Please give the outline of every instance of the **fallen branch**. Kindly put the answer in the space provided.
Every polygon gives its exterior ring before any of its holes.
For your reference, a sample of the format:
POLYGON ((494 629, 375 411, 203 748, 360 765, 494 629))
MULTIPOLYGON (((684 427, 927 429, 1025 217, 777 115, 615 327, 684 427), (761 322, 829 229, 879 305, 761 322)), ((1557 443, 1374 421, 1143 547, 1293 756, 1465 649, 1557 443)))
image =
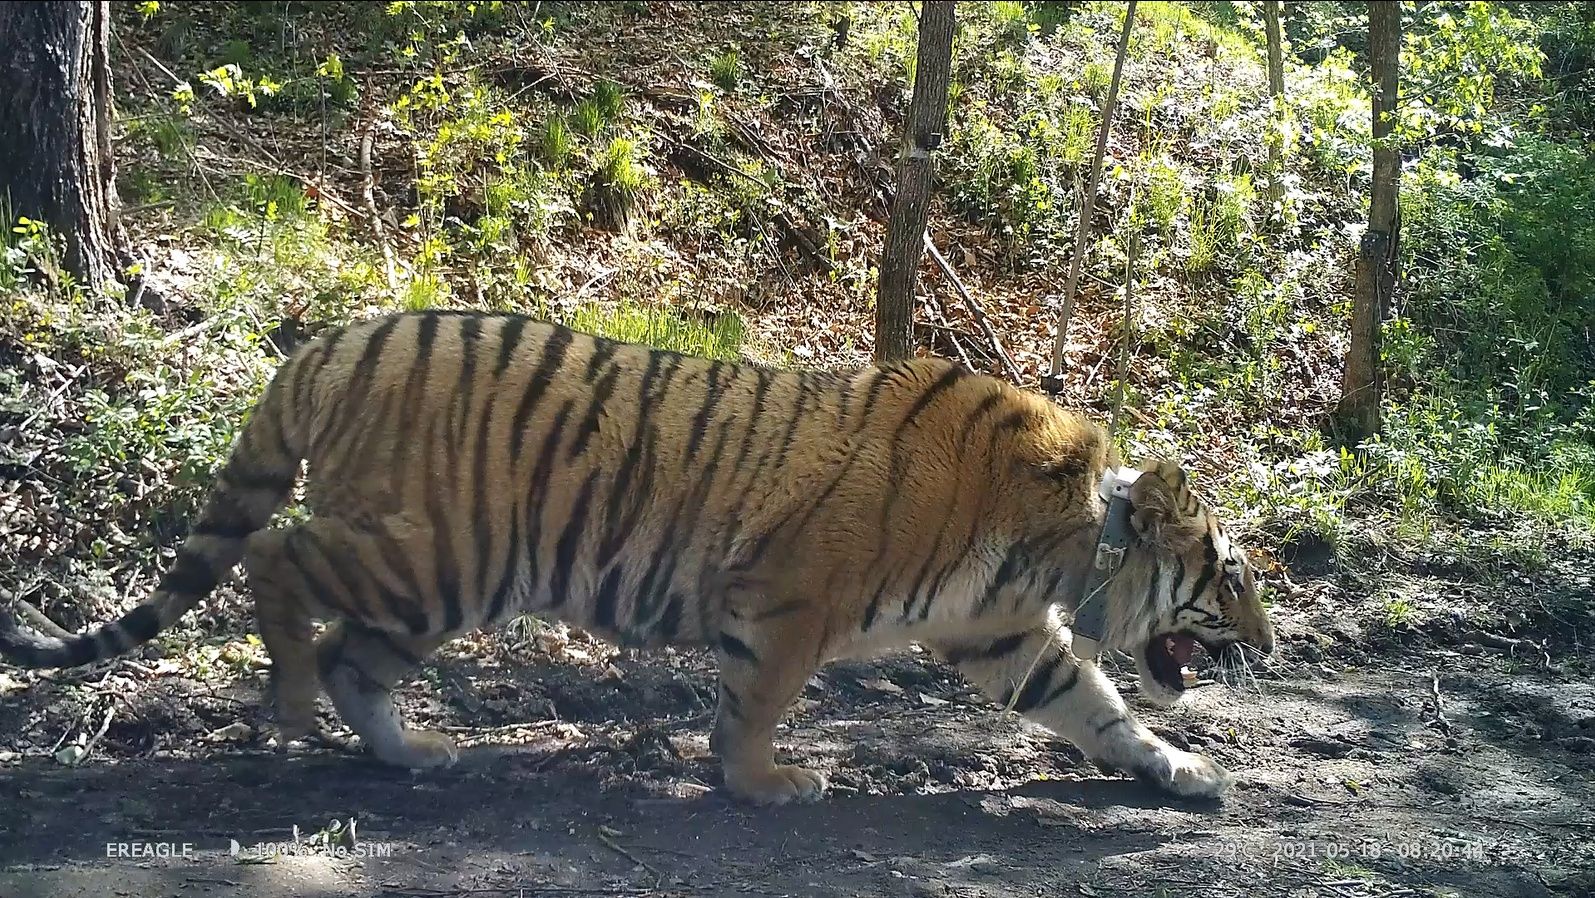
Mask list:
POLYGON ((17 598, 15 604, 18 611, 34 629, 46 635, 59 639, 68 640, 73 639, 76 635, 58 625, 38 608, 23 599, 17 598))
POLYGON ((923 243, 928 253, 952 284, 957 292, 963 300, 1005 367, 1014 384, 1020 384, 1022 377, 1016 365, 1003 347, 982 306, 969 292, 950 264, 934 244, 927 229, 923 234, 923 243))

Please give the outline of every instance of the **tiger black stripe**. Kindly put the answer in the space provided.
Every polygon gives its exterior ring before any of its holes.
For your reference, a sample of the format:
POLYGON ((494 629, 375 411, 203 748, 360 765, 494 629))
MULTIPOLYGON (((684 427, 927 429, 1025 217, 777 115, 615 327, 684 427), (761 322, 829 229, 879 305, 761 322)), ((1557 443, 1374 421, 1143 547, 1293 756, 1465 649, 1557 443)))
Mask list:
MULTIPOLYGON (((774 463, 777 472, 786 470, 790 451, 799 423, 805 418, 804 411, 808 397, 802 390, 794 390, 795 404, 788 417, 788 425, 780 442, 780 458, 774 463)), ((763 557, 771 543, 774 535, 787 522, 782 522, 767 532, 759 534, 743 557, 731 566, 731 571, 744 571, 756 565, 763 557)), ((741 521, 752 492, 744 490, 732 520, 741 521)), ((772 446, 767 446, 766 451, 755 464, 754 478, 765 477, 765 466, 769 462, 768 451, 772 446)), ((855 448, 852 453, 856 454, 859 450, 855 448)))
POLYGON ((555 455, 574 404, 574 400, 567 399, 562 405, 546 435, 531 479, 533 493, 526 506, 526 543, 528 554, 528 578, 534 590, 540 581, 540 552, 544 501, 551 478, 555 455))
POLYGON ((1002 394, 998 392, 992 392, 979 403, 967 414, 961 427, 956 441, 959 446, 967 445, 972 438, 975 428, 982 419, 996 408, 1002 402, 1002 394))
POLYGON ((721 631, 719 635, 718 643, 721 650, 728 656, 752 664, 757 664, 759 660, 757 654, 746 643, 729 632, 721 631))
POLYGON ((1128 723, 1128 718, 1120 716, 1112 718, 1094 727, 1095 733, 1099 738, 1105 735, 1111 729, 1117 726, 1128 723))
POLYGON ((679 634, 683 609, 683 600, 679 594, 672 593, 667 601, 664 611, 660 617, 653 634, 656 639, 668 642, 675 640, 679 634))
POLYGON ((917 399, 892 432, 889 442, 891 449, 889 472, 887 478, 887 494, 879 515, 878 531, 881 535, 882 547, 880 551, 885 551, 885 543, 890 532, 889 524, 900 497, 907 466, 907 459, 904 450, 904 438, 910 427, 916 425, 920 415, 940 396, 966 375, 965 371, 956 365, 946 369, 917 399))
POLYGON ((1027 713, 1042 705, 1054 677, 1063 661, 1062 653, 1054 653, 1034 671, 1026 682, 1013 706, 1014 710, 1022 714, 1027 713))
POLYGON ((677 505, 672 518, 672 526, 665 528, 663 534, 651 556, 648 568, 635 593, 633 616, 637 618, 645 616, 653 605, 652 595, 666 595, 674 578, 678 553, 672 539, 674 524, 685 504, 684 500, 677 505))
POLYGON ((341 618, 357 617, 359 609, 344 606, 322 580, 322 574, 310 567, 302 550, 302 540, 290 538, 283 542, 284 554, 290 565, 290 570, 303 584, 301 594, 312 597, 318 603, 341 618))
POLYGON ((258 527, 241 512, 221 520, 201 519, 190 532, 194 535, 218 539, 240 541, 251 535, 258 527))
MULTIPOLYGON (((701 466, 698 481, 689 495, 690 508, 702 508, 707 504, 716 484, 720 480, 717 476, 733 429, 739 423, 732 417, 726 417, 720 424, 716 442, 707 461, 701 466)), ((708 564, 699 566, 697 593, 701 603, 710 592, 709 577, 717 571, 708 564)), ((729 475, 733 480, 736 472, 734 467, 729 475)))
MULTIPOLYGON (((741 449, 733 471, 746 470, 746 475, 737 487, 738 499, 730 519, 734 526, 726 526, 719 551, 724 555, 729 556, 735 541, 741 533, 740 527, 735 525, 744 519, 744 514, 752 495, 750 487, 760 479, 769 460, 774 443, 767 440, 754 464, 744 469, 743 463, 747 453, 741 449)), ((743 441, 744 447, 749 447, 759 432, 760 417, 751 417, 746 421, 743 441)), ((760 369, 761 383, 764 389, 760 397, 761 403, 766 400, 773 377, 760 369)), ((794 417, 788 421, 788 432, 798 424, 794 417)))
POLYGON ((1215 575, 1216 571, 1217 554, 1210 542, 1204 544, 1204 556, 1201 571, 1194 583, 1191 592, 1191 596, 1202 596, 1215 575))
POLYGON ((588 361, 588 365, 585 376, 585 382, 590 386, 594 383, 600 370, 610 363, 617 351, 618 344, 609 340, 595 337, 591 338, 594 343, 594 350, 588 361))
POLYGON ((346 332, 345 327, 337 327, 327 334, 317 346, 319 353, 313 358, 307 354, 302 363, 288 367, 293 376, 291 395, 294 415, 311 416, 315 405, 315 394, 322 370, 335 355, 346 332))
POLYGON ((334 594, 335 590, 326 586, 327 574, 344 590, 341 598, 346 597, 346 601, 340 602, 353 619, 366 619, 374 616, 373 609, 363 600, 364 593, 348 565, 340 564, 330 557, 321 542, 309 531, 296 531, 289 538, 292 552, 303 562, 303 555, 298 554, 300 547, 313 554, 322 571, 320 577, 325 594, 334 594))
POLYGON ((327 416, 331 430, 323 434, 325 447, 335 448, 342 445, 344 437, 363 416, 349 413, 351 406, 357 408, 366 402, 378 367, 384 357, 384 351, 392 333, 403 319, 399 317, 392 317, 383 322, 367 337, 365 345, 351 373, 349 382, 335 401, 327 416))
POLYGON ((401 622, 413 633, 419 634, 426 630, 427 620, 416 606, 425 598, 419 578, 412 563, 395 540, 379 537, 373 541, 377 547, 382 563, 381 569, 397 578, 402 591, 396 592, 373 576, 378 601, 382 603, 394 620, 401 622))
MULTIPOLYGON (((497 528, 493 528, 489 508, 490 498, 487 487, 488 445, 493 435, 493 425, 498 404, 489 397, 484 399, 483 406, 478 413, 480 423, 476 430, 474 442, 475 450, 471 466, 472 476, 470 498, 472 524, 476 535, 476 578, 475 595, 479 601, 488 596, 488 582, 491 577, 492 557, 509 554, 496 552, 492 537, 497 528)), ((506 558, 504 563, 509 566, 511 559, 506 558)), ((508 549, 513 552, 513 542, 508 549)))
POLYGON ((890 581, 884 578, 880 585, 870 599, 862 619, 861 629, 866 632, 871 629, 878 617, 880 605, 884 598, 890 581))
POLYGON ((990 609, 1002 592, 1019 576, 1024 549, 1022 544, 1017 542, 1010 546, 988 587, 977 602, 974 611, 977 616, 990 609))
POLYGON ((141 605, 129 611, 120 622, 120 628, 137 643, 147 642, 160 632, 161 624, 158 612, 152 605, 141 605))
MULTIPOLYGON (((913 608, 919 599, 920 593, 941 550, 947 527, 951 519, 951 513, 943 518, 931 548, 907 592, 901 614, 905 621, 911 617, 913 608)), ((927 619, 932 605, 931 599, 928 595, 920 615, 921 620, 927 619)))
POLYGON ((972 538, 966 541, 963 547, 951 562, 943 566, 932 580, 928 588, 927 607, 939 597, 947 582, 955 573, 961 570, 974 545, 972 538))
POLYGON ((192 595, 201 595, 214 588, 219 579, 217 572, 213 570, 206 559, 191 550, 182 547, 178 552, 173 564, 160 579, 158 588, 162 591, 192 595))
POLYGON ((758 423, 763 418, 765 405, 772 379, 770 374, 762 369, 754 368, 756 382, 753 393, 753 402, 732 468, 733 472, 741 471, 752 445, 758 423))
POLYGON ((723 700, 722 706, 733 717, 739 719, 743 718, 742 703, 741 696, 730 686, 722 682, 720 686, 720 693, 723 700))
POLYGON ((1076 686, 1079 681, 1079 668, 1070 664, 1066 678, 1063 682, 1047 693, 1041 702, 1040 707, 1046 707, 1051 705, 1076 686))
POLYGON ((567 458, 573 460, 585 451, 591 438, 599 431, 601 418, 606 410, 606 406, 613 393, 620 371, 619 364, 611 364, 595 386, 583 421, 569 449, 567 458))
POLYGON ((1023 633, 1000 637, 984 645, 974 645, 958 647, 945 653, 949 664, 957 665, 973 660, 982 660, 989 661, 998 659, 1013 653, 1022 645, 1026 637, 1023 633))
POLYGON ((616 626, 616 611, 623 572, 622 568, 618 565, 611 568, 600 584, 594 606, 594 619, 597 626, 612 632, 616 626))
POLYGON ((473 388, 481 337, 481 317, 473 316, 460 318, 461 371, 450 401, 449 423, 451 443, 463 441, 470 414, 470 400, 477 392, 473 388))
POLYGON ((564 528, 556 545, 555 563, 551 576, 551 602, 553 607, 560 607, 570 598, 569 589, 577 555, 592 503, 592 495, 599 473, 596 469, 585 480, 574 504, 571 518, 564 528))
POLYGON ((490 598, 487 612, 484 618, 484 623, 493 623, 499 620, 509 601, 518 564, 517 560, 520 549, 520 515, 518 507, 510 516, 510 530, 502 575, 490 598))
POLYGON ((607 566, 633 531, 646 507, 646 475, 643 483, 634 488, 633 481, 640 468, 645 472, 653 468, 655 434, 652 419, 654 400, 652 392, 654 380, 658 377, 664 353, 650 350, 638 391, 637 420, 632 437, 607 501, 606 516, 610 526, 600 546, 598 563, 600 567, 607 566))
POLYGON ((763 622, 771 620, 798 612, 807 607, 807 601, 798 599, 794 599, 781 602, 754 615, 748 619, 754 622, 763 622))
POLYGON ((383 648, 406 664, 412 667, 418 667, 425 661, 404 646, 397 642, 391 634, 379 629, 361 627, 357 630, 362 636, 380 643, 383 648))
POLYGON ((232 491, 286 493, 294 486, 291 477, 269 472, 250 471, 246 472, 233 472, 224 469, 220 479, 224 488, 232 491))
MULTIPOLYGON (((793 390, 795 399, 792 410, 788 415, 788 425, 779 443, 779 453, 775 464, 778 471, 787 469, 790 454, 798 428, 805 418, 804 410, 809 398, 806 393, 800 390, 793 390)), ((764 462, 761 456, 761 461, 758 465, 758 472, 761 476, 764 472, 764 462)))
POLYGON ((562 328, 555 328, 544 343, 538 365, 527 384, 512 420, 512 457, 519 458, 526 433, 528 421, 530 416, 549 386, 555 373, 562 367, 567 352, 573 342, 573 332, 562 328))
POLYGON ((508 319, 500 330, 500 341, 498 354, 494 369, 494 379, 500 379, 517 353, 529 319, 524 316, 513 316, 508 319))
MULTIPOLYGON (((433 564, 435 596, 443 611, 442 631, 450 633, 458 631, 463 623, 464 613, 462 604, 459 560, 455 553, 453 530, 449 522, 445 477, 436 477, 426 490, 425 503, 427 521, 433 536, 433 564)), ((446 425, 447 421, 440 421, 427 428, 425 457, 432 457, 439 438, 438 430, 446 425)), ((441 435, 446 457, 453 442, 446 433, 441 435)), ((451 469, 456 460, 449 458, 451 469)))
MULTIPOLYGON (((423 391, 430 380, 432 356, 435 340, 437 321, 436 316, 425 316, 418 323, 415 354, 410 364, 399 407, 408 410, 421 408, 423 391)), ((401 441, 398 445, 400 457, 390 473, 389 484, 389 494, 395 496, 403 494, 406 481, 407 462, 413 449, 410 441, 401 441)), ((374 432, 379 428, 371 428, 374 432)))
POLYGON ((701 406, 692 421, 685 457, 688 464, 694 459, 707 433, 708 425, 714 409, 720 398, 722 389, 720 381, 722 371, 726 366, 720 360, 714 360, 708 369, 706 386, 701 406))

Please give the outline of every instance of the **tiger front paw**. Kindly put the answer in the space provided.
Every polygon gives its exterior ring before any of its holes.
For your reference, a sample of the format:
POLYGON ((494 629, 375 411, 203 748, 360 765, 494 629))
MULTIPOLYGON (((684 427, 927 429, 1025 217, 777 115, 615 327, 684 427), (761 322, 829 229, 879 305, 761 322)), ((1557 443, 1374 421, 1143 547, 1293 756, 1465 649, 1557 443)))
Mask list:
POLYGON ((725 779, 729 791, 739 798, 759 805, 780 805, 792 802, 810 802, 818 800, 828 787, 826 777, 817 771, 794 765, 770 765, 763 770, 727 769, 725 779))
POLYGON ((1219 798, 1233 785, 1233 777, 1226 769, 1205 755, 1164 746, 1154 764, 1136 770, 1139 777, 1162 790, 1178 796, 1192 798, 1219 798))

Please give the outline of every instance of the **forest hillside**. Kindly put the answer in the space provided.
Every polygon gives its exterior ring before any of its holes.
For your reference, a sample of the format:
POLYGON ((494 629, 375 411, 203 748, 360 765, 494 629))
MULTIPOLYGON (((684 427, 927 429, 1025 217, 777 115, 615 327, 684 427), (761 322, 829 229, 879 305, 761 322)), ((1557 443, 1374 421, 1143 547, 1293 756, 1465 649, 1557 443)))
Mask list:
MULTIPOLYGON (((1238 695, 1165 723, 1173 731, 1218 712, 1189 742, 1255 768, 1256 785, 1226 821, 1172 811, 1125 836, 1126 807, 1092 791, 1067 808, 1006 790, 1089 777, 1074 750, 1012 722, 923 655, 838 667, 807 692, 789 739, 817 744, 844 790, 897 802, 980 789, 985 802, 916 804, 929 832, 953 839, 971 812, 992 827, 968 851, 916 856, 899 805, 874 804, 836 838, 845 863, 816 886, 799 864, 752 871, 733 862, 741 833, 717 830, 714 890, 752 884, 771 894, 865 894, 903 878, 935 894, 1023 894, 1055 874, 1084 881, 1079 894, 1183 894, 1179 872, 1250 895, 1589 894, 1588 787, 1595 783, 1595 542, 1595 7, 1588 3, 1403 2, 1399 103, 1391 142, 1400 149, 1398 284, 1382 319, 1382 432, 1351 441, 1337 427, 1360 243, 1368 224, 1372 149, 1367 6, 1352 2, 1283 3, 1283 99, 1270 99, 1263 2, 1139 2, 1097 193, 1085 195, 1127 5, 1116 2, 958 3, 946 132, 939 146, 913 316, 915 348, 1036 389, 1048 372, 1080 216, 1091 224, 1057 400, 1109 422, 1125 456, 1175 458, 1240 537, 1278 559, 1264 586, 1282 648, 1238 695), (1475 848, 1478 857, 1291 858, 1283 868, 1253 861, 1284 843, 1390 830, 1475 848), (967 857, 1005 858, 994 842, 1110 831, 1085 860, 1055 845, 1028 872, 982 873, 967 857), (838 719, 877 728, 855 754, 820 735, 838 719), (988 729, 1002 752, 940 728, 953 720, 988 729), (1227 854, 1179 846, 1178 834, 1211 830, 1227 854), (1113 865, 1143 840, 1151 866, 1113 865)), ((270 375, 293 348, 323 329, 386 311, 457 308, 528 312, 590 332, 716 358, 815 370, 869 365, 879 270, 904 119, 915 83, 917 3, 122 2, 110 4, 111 146, 131 266, 110 292, 77 282, 39 216, 8 207, 0 257, 0 588, 67 631, 118 615, 152 592, 270 375)), ((519 745, 529 733, 557 747, 507 761, 521 777, 590 775, 610 813, 662 777, 698 775, 714 685, 707 655, 623 651, 564 627, 529 619, 449 645, 408 712, 487 744, 519 745)), ((0 670, 0 782, 41 815, 75 793, 59 778, 29 786, 3 777, 33 761, 70 769, 263 754, 262 651, 243 584, 228 584, 141 657, 76 674, 0 670)), ((314 800, 241 829, 367 810, 402 842, 405 786, 384 780, 314 800)), ((667 852, 570 866, 563 886, 690 892, 653 868, 681 861, 667 852)), ((103 808, 102 829, 182 826, 184 776, 166 769, 156 802, 103 808)), ((509 857, 521 847, 456 819, 502 798, 474 780, 423 819, 509 857)), ((0 819, 0 863, 43 863, 66 823, 26 836, 0 819)), ((390 878, 435 891, 369 893, 453 895, 466 881, 398 867, 390 878)), ((637 825, 670 833, 666 810, 637 825)), ((579 851, 575 828, 549 852, 579 851)))

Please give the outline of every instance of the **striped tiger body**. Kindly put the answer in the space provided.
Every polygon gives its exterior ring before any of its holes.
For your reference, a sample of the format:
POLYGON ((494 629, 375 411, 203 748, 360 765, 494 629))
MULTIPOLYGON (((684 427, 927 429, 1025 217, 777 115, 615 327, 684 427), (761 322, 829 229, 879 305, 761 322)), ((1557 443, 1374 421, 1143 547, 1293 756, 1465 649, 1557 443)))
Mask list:
MULTIPOLYGON (((868 656, 915 641, 929 645, 996 697, 1076 743, 1091 756, 1180 794, 1217 795, 1229 776, 1208 758, 1172 748, 1135 721, 1097 666, 1073 657, 1063 624, 1086 579, 1103 515, 1095 484, 1116 459, 1102 429, 1036 395, 934 358, 844 373, 782 371, 697 358, 601 339, 519 316, 430 312, 392 315, 336 329, 308 344, 282 365, 241 434, 206 505, 152 598, 116 622, 67 640, 36 634, 0 614, 0 656, 30 667, 79 665, 128 651, 190 611, 238 561, 247 571, 261 637, 270 656, 279 735, 283 743, 308 733, 321 690, 379 760, 417 769, 454 762, 455 746, 440 734, 405 728, 389 690, 445 640, 523 613, 562 619, 630 645, 711 645, 720 661, 720 704, 711 741, 732 793, 761 803, 816 798, 826 785, 819 772, 773 763, 774 727, 814 670, 831 658, 868 656), (303 461, 310 517, 287 527, 265 527, 289 497, 303 461)), ((1109 643, 1137 654, 1149 696, 1170 703, 1183 687, 1179 670, 1199 643, 1213 653, 1240 642, 1267 653, 1273 638, 1245 557, 1171 464, 1152 462, 1134 488, 1136 542, 1110 586, 1109 643)))

